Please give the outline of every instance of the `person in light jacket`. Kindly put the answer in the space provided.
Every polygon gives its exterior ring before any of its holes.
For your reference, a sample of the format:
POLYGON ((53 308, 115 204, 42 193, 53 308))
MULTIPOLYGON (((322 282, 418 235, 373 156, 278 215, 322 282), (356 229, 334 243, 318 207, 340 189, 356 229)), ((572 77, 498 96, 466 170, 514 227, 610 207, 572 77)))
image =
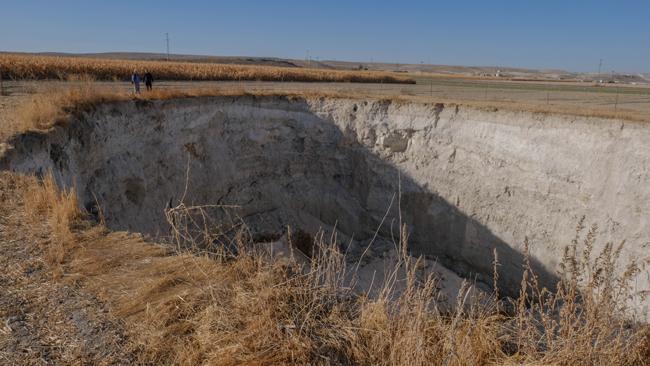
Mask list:
POLYGON ((134 93, 136 94, 140 94, 140 88, 141 78, 138 73, 135 69, 131 77, 131 83, 133 84, 134 88, 134 93))

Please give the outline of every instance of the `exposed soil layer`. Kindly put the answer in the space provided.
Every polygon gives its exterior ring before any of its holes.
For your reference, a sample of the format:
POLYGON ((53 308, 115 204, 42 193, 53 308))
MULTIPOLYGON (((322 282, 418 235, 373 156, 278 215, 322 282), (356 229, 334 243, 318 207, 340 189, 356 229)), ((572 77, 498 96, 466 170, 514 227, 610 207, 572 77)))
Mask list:
MULTIPOLYGON (((46 133, 27 133, 13 138, 2 162, 6 169, 41 174, 51 169, 62 184, 76 187, 87 209, 95 212, 100 207, 110 228, 163 236, 169 231, 162 210, 183 200, 186 204, 239 206, 235 209, 217 209, 212 213, 225 223, 241 217, 259 239, 280 237, 289 225, 311 233, 336 230, 340 242, 353 254, 361 253, 370 242, 374 255, 391 247, 402 222, 408 225, 411 252, 434 258, 458 274, 491 284, 493 252, 498 252, 501 274, 498 283, 504 293, 514 295, 521 280, 524 242, 528 237, 533 264, 543 283, 552 287, 563 250, 575 236, 575 227, 582 216, 599 225, 596 252, 608 241, 627 240, 621 260, 647 261, 649 253, 650 161, 650 127, 645 124, 602 119, 478 109, 458 106, 319 98, 247 97, 202 98, 148 102, 142 101, 103 105, 77 116, 67 127, 57 127, 46 133)), ((650 275, 646 268, 637 277, 638 291, 649 289, 650 275)), ((637 308, 647 315, 648 302, 641 302, 637 308)))

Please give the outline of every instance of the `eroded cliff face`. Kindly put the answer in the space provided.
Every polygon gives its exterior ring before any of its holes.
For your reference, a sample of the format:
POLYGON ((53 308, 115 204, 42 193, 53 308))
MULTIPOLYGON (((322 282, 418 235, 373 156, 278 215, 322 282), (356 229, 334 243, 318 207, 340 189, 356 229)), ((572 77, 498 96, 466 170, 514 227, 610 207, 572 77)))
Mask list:
MULTIPOLYGON (((62 183, 75 186, 87 208, 99 203, 111 228, 165 235, 168 229, 163 214, 164 207, 177 204, 182 197, 187 204, 237 205, 236 213, 261 237, 281 235, 288 224, 309 232, 337 230, 341 243, 351 243, 351 253, 365 247, 380 228, 372 250, 378 252, 391 246, 402 221, 409 229, 411 251, 436 259, 457 273, 491 284, 493 250, 497 251, 501 265, 500 287, 514 295, 521 280, 524 242, 527 237, 535 266, 544 284, 551 285, 565 246, 570 244, 581 216, 599 225, 596 252, 607 242, 627 240, 621 259, 643 262, 650 258, 650 172, 650 125, 594 118, 476 109, 467 107, 323 98, 308 99, 273 97, 218 97, 149 102, 133 102, 103 105, 68 125, 46 133, 16 136, 4 158, 5 168, 25 172, 43 172, 51 168, 62 183)), ((647 267, 637 276, 638 291, 649 289, 650 277, 647 267)), ((224 219, 232 219, 233 212, 215 212, 224 219)), ((637 305, 648 314, 648 302, 637 305)))

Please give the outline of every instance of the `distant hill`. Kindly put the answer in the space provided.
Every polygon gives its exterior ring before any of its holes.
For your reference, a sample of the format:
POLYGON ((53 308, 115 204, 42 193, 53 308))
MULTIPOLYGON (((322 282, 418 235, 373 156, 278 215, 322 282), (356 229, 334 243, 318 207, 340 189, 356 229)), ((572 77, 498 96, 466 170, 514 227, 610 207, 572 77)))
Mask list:
MULTIPOLYGON (((173 61, 208 63, 230 64, 253 65, 275 66, 286 67, 300 67, 289 60, 270 57, 249 57, 227 56, 214 56, 194 55, 170 54, 170 60, 173 61)), ((168 55, 161 53, 118 52, 96 53, 80 53, 82 54, 70 53, 44 52, 35 54, 39 55, 83 57, 94 58, 123 59, 130 60, 166 60, 168 55)))

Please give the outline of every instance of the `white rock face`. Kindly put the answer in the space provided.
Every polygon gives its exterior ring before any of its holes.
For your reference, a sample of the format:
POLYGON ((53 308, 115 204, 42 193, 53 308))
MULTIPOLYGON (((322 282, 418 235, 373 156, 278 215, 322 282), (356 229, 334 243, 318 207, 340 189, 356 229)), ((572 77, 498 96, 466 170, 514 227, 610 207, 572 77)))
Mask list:
MULTIPOLYGON (((505 111, 480 110, 467 107, 337 99, 292 99, 277 97, 218 97, 150 102, 133 102, 100 106, 65 128, 57 128, 47 134, 22 135, 12 141, 14 148, 4 155, 6 169, 39 173, 52 168, 63 183, 76 186, 86 205, 93 206, 96 197, 112 228, 164 234, 167 230, 162 211, 168 204, 177 204, 185 189, 188 164, 189 176, 186 203, 241 205, 237 212, 258 236, 281 235, 287 224, 311 232, 336 228, 342 243, 352 243, 351 252, 363 250, 380 226, 372 251, 381 252, 397 237, 400 219, 409 229, 411 251, 435 259, 458 274, 491 283, 493 249, 497 250, 501 267, 500 286, 506 293, 515 294, 521 279, 523 242, 527 236, 538 274, 546 285, 552 285, 565 246, 570 244, 580 217, 599 225, 596 252, 607 242, 627 241, 621 260, 647 263, 650 256, 650 125, 605 119, 505 111)), ((650 273, 646 266, 636 278, 638 291, 650 290, 650 273)), ((636 304, 641 314, 650 312, 647 301, 636 304)))

